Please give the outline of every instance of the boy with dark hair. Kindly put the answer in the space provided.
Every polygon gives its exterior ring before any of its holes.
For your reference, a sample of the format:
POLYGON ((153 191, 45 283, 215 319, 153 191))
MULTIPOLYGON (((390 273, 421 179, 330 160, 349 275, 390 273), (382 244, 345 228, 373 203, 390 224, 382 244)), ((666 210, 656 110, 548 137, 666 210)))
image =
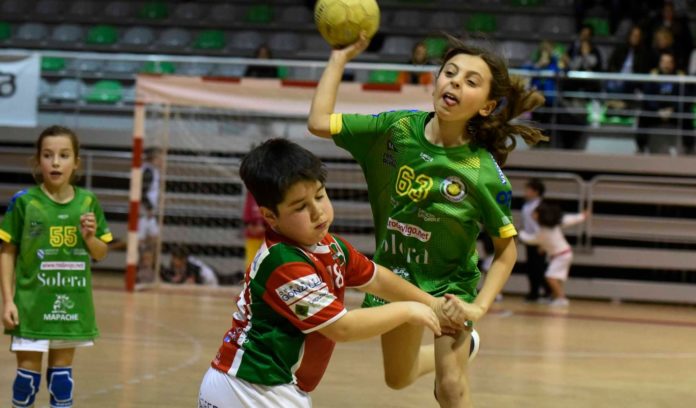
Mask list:
POLYGON ((405 323, 427 326, 437 335, 441 334, 440 322, 458 330, 454 322, 464 322, 463 313, 456 302, 433 297, 368 259, 344 240, 327 232, 333 218, 333 208, 325 190, 326 171, 320 160, 310 152, 296 144, 283 139, 271 139, 251 151, 242 162, 239 175, 254 196, 267 226, 265 241, 247 270, 231 328, 226 332, 221 346, 202 382, 199 397, 199 407, 311 407, 311 400, 308 393, 316 387, 324 373, 336 342, 359 340, 379 335, 405 323), (346 286, 376 294, 394 302, 380 307, 347 311, 343 301, 346 286))

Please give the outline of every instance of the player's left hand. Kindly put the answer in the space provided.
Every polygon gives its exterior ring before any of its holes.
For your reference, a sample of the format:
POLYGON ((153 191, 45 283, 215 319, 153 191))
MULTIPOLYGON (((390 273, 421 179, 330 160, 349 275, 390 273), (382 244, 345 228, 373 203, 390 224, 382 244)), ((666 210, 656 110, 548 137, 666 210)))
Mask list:
POLYGON ((445 297, 448 301, 445 305, 443 309, 444 314, 451 320, 457 322, 463 326, 467 320, 474 322, 476 322, 482 318, 485 313, 481 307, 475 304, 467 303, 463 301, 454 295, 450 294, 446 294, 445 297))
POLYGON ((96 231, 96 219, 94 213, 86 213, 81 215, 80 220, 80 230, 84 240, 87 240, 95 235, 96 231))

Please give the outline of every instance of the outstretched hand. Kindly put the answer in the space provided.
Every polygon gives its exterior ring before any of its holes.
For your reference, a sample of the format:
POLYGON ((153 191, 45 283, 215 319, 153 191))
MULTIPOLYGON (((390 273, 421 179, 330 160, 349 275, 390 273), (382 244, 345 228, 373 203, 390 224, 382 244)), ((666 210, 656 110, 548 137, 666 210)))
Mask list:
POLYGON ((435 300, 431 306, 439 321, 442 328, 442 332, 445 334, 454 334, 464 328, 464 320, 457 320, 450 318, 445 310, 453 309, 453 305, 448 304, 455 302, 444 297, 440 297, 435 300))
POLYGON ((434 311, 426 305, 416 302, 408 302, 410 307, 411 315, 409 321, 410 324, 419 325, 424 325, 430 329, 438 336, 442 334, 442 331, 440 323, 434 311))
POLYGON ((343 48, 337 49, 332 50, 332 57, 339 57, 346 62, 351 60, 361 53, 368 47, 370 40, 367 36, 364 31, 360 33, 359 39, 355 42, 343 48))

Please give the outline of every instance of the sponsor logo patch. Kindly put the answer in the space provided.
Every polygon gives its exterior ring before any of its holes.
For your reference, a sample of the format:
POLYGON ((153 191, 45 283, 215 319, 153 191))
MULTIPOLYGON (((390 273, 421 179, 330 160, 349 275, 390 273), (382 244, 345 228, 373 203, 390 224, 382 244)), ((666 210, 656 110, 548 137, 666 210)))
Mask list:
POLYGON ((466 197, 466 186, 458 177, 454 176, 450 176, 443 180, 440 186, 440 190, 443 196, 447 199, 452 202, 459 202, 466 197))
POLYGON ((85 262, 76 262, 58 261, 56 262, 41 262, 40 266, 40 270, 85 270, 85 262))

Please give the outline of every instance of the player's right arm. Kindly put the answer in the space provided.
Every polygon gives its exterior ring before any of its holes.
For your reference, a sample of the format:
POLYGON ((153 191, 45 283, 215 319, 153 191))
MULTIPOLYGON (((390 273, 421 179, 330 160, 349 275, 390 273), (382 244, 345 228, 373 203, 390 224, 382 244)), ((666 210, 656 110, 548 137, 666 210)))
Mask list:
POLYGON ((310 110, 308 121, 308 128, 311 133, 318 136, 327 138, 331 137, 331 115, 334 111, 338 89, 345 67, 348 62, 367 48, 369 41, 365 35, 361 34, 360 39, 352 45, 342 49, 334 49, 331 54, 328 62, 315 91, 310 110))
POLYGON ((2 242, 2 248, 0 251, 0 286, 3 302, 3 326, 9 330, 14 329, 19 323, 19 317, 17 308, 14 302, 14 269, 17 247, 7 242, 2 242))
POLYGON ((337 342, 343 342, 361 340, 381 335, 405 323, 428 326, 437 336, 441 335, 441 328, 435 312, 429 307, 421 303, 408 301, 410 302, 396 302, 377 307, 352 310, 333 323, 318 331, 325 336, 337 342))

